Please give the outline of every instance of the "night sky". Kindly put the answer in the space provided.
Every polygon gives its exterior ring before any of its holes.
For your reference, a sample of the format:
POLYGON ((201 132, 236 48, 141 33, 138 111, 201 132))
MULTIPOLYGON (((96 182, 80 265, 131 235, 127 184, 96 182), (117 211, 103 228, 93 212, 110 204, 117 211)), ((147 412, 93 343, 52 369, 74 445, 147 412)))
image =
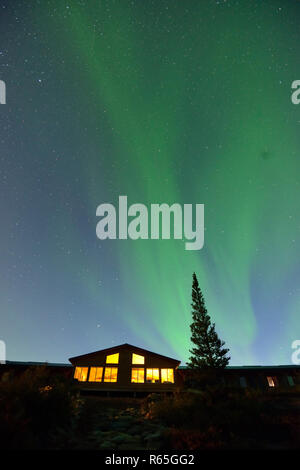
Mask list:
POLYGON ((70 357, 126 342, 185 361, 189 357, 190 338, 192 272, 196 272, 210 314, 222 339, 230 349, 231 365, 291 363, 291 341, 299 339, 300 279, 300 107, 291 103, 291 83, 300 77, 300 1, 171 0, 23 1, 0 1, 0 79, 6 82, 7 104, 0 106, 1 129, 0 140, 1 223, 0 236, 0 339, 6 341, 8 360, 64 362, 70 357), (205 244, 201 251, 185 251, 183 240, 99 240, 96 236, 96 207, 108 201, 117 207, 119 195, 128 195, 128 203, 205 204, 205 244))

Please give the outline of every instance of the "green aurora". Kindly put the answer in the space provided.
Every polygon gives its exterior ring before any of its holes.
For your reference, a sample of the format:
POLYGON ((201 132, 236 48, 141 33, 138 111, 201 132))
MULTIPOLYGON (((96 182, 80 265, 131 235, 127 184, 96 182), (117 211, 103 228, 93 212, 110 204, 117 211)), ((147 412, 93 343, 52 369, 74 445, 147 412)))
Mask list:
MULTIPOLYGON (((34 326, 29 335, 46 335, 50 315, 65 333, 54 336, 55 352, 47 346, 47 354, 57 360, 126 341, 185 361, 188 357, 192 272, 196 272, 211 316, 231 353, 232 364, 290 363, 291 345, 299 330, 299 193, 300 185, 299 132, 300 110, 290 102, 290 82, 300 77, 299 58, 299 3, 218 1, 64 1, 39 2, 26 18, 33 27, 42 25, 41 42, 33 54, 45 54, 53 85, 46 85, 37 100, 43 99, 51 106, 41 132, 41 117, 30 119, 30 136, 43 134, 38 151, 45 156, 44 164, 59 191, 54 192, 53 215, 46 223, 48 237, 43 246, 48 279, 59 278, 57 302, 51 298, 41 319, 37 311, 45 291, 33 295, 34 326), (119 195, 128 195, 128 203, 205 203, 205 245, 201 251, 186 251, 182 240, 98 240, 95 234, 97 205, 106 202, 117 204, 119 195), (62 156, 60 166, 54 168, 51 153, 54 144, 62 156)), ((25 349, 25 353, 33 358, 36 350, 45 351, 39 346, 25 349)), ((8 330, 8 346, 18 338, 8 330)), ((13 348, 20 355, 22 347, 13 348)))

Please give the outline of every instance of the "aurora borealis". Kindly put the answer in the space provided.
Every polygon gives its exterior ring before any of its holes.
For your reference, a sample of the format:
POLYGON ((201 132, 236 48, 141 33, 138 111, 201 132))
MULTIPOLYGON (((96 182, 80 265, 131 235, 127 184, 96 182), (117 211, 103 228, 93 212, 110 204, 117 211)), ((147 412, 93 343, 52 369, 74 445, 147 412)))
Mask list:
POLYGON ((6 342, 8 360, 66 362, 69 357, 127 342, 184 361, 188 358, 192 272, 196 272, 211 317, 230 351, 232 365, 290 363, 292 341, 299 339, 300 277, 300 107, 291 103, 291 83, 300 78, 300 5, 298 1, 151 0, 85 1, 81 0, 7 1, 0 4, 1 37, 0 78, 6 82, 7 103, 1 106, 1 265, 1 339, 6 342), (116 204, 120 195, 127 195, 129 203, 205 204, 205 241, 202 251, 186 251, 183 247, 184 240, 99 240, 96 236, 96 207, 102 203, 116 204))

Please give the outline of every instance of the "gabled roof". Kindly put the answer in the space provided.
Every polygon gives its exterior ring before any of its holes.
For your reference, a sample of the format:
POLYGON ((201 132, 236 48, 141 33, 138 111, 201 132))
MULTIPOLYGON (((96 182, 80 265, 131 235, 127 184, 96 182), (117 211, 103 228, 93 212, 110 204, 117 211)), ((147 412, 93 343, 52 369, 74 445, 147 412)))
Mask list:
POLYGON ((126 343, 120 345, 100 350, 86 354, 73 357, 69 358, 69 361, 72 363, 79 360, 83 358, 88 359, 86 358, 92 357, 100 353, 109 354, 111 354, 118 351, 126 349, 131 349, 135 351, 136 353, 141 355, 145 354, 168 360, 169 361, 174 362, 174 364, 179 365, 181 361, 159 354, 155 353, 145 349, 126 343))

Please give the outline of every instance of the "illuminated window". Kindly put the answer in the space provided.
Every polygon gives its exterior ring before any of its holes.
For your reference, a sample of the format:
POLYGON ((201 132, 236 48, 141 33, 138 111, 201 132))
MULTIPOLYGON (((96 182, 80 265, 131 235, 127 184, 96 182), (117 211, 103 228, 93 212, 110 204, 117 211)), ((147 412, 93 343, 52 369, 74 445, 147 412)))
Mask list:
POLYGON ((119 362, 119 353, 115 353, 117 354, 114 354, 106 356, 106 363, 113 364, 118 364, 119 362))
POLYGON ((79 378, 81 369, 80 367, 76 367, 75 370, 74 374, 74 378, 77 379, 79 378))
POLYGON ((267 379, 269 387, 276 387, 277 385, 277 381, 276 377, 272 377, 268 376, 267 379))
POLYGON ((159 382, 159 369, 146 369, 146 382, 149 383, 155 383, 159 382))
POLYGON ((88 371, 88 367, 76 367, 75 369, 74 378, 78 380, 78 381, 85 382, 87 379, 88 371))
POLYGON ((102 381, 103 371, 103 367, 92 367, 90 368, 89 381, 92 382, 100 382, 102 381))
POLYGON ((131 382, 134 383, 144 383, 144 369, 140 368, 134 368, 132 369, 131 382))
POLYGON ((161 382, 164 383, 174 383, 174 373, 173 369, 161 369, 161 382))
POLYGON ((136 354, 133 353, 132 356, 132 364, 143 364, 145 363, 145 359, 144 356, 143 356, 136 354))
POLYGON ((117 378, 118 368, 116 367, 106 367, 105 370, 104 378, 104 382, 117 382, 117 378))

